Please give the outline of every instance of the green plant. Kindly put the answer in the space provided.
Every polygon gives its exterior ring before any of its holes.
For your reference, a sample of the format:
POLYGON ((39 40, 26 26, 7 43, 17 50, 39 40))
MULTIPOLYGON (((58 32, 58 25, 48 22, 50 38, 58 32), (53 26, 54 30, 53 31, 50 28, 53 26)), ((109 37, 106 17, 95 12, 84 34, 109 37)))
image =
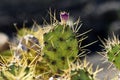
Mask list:
MULTIPOLYGON (((116 37, 113 33, 113 35, 110 39, 110 36, 107 40, 106 38, 105 41, 102 41, 101 39, 102 44, 103 42, 103 47, 104 49, 102 53, 102 54, 107 60, 108 61, 112 64, 108 67, 111 67, 113 64, 119 71, 120 69, 120 63, 119 65, 120 61, 120 41, 117 35, 116 37)), ((112 80, 118 80, 119 78, 119 72, 118 74, 115 78, 115 79, 112 80)), ((101 53, 100 52, 100 54, 101 54, 101 53)))
POLYGON ((86 57, 83 61, 84 62, 79 61, 79 58, 76 63, 76 64, 73 65, 71 72, 73 75, 71 76, 71 80, 99 80, 96 78, 96 74, 102 70, 102 68, 100 69, 97 67, 95 71, 93 72, 92 64, 90 64, 90 63, 86 61, 86 57))
POLYGON ((35 23, 34 24, 32 29, 28 29, 24 28, 20 30, 18 30, 18 34, 17 37, 19 41, 18 40, 18 44, 14 45, 11 45, 11 55, 6 58, 5 55, 1 55, 1 59, 0 62, 2 63, 0 72, 1 72, 0 76, 1 80, 49 80, 59 79, 62 80, 96 80, 96 74, 102 70, 97 68, 95 72, 93 72, 92 67, 92 65, 88 65, 90 64, 85 61, 87 60, 83 60, 83 63, 79 58, 85 55, 83 54, 87 52, 87 49, 84 48, 86 47, 96 42, 96 41, 93 42, 84 46, 81 46, 83 39, 84 41, 87 37, 88 36, 84 35, 92 30, 89 30, 81 34, 79 33, 78 32, 81 26, 81 24, 79 27, 79 18, 78 21, 72 24, 69 24, 69 13, 65 12, 61 12, 60 15, 61 22, 57 21, 55 15, 51 15, 51 12, 50 14, 51 22, 53 22, 45 27, 44 28, 45 25, 42 27, 35 23))

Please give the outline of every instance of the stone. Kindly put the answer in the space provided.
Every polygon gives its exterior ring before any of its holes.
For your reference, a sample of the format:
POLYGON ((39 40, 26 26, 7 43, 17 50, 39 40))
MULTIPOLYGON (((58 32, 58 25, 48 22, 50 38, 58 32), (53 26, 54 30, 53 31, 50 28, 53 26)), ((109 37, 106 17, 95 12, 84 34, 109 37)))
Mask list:
POLYGON ((7 35, 3 33, 0 33, 0 52, 8 49, 9 47, 9 42, 8 44, 9 39, 7 35))

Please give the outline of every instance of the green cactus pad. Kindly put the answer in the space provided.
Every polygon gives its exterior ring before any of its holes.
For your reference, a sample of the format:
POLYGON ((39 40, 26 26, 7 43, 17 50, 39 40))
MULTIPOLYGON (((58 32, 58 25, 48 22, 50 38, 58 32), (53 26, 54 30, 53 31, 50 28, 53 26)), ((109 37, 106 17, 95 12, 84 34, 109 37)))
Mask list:
POLYGON ((78 59, 71 67, 71 80, 98 80, 96 76, 96 74, 103 70, 104 69, 100 68, 97 66, 95 70, 93 72, 93 65, 89 63, 86 59, 87 58, 83 59, 82 63, 81 60, 78 59))
POLYGON ((44 37, 44 45, 45 43, 44 50, 44 55, 45 53, 44 57, 45 59, 49 64, 49 65, 52 69, 55 72, 62 71, 60 70, 68 69, 68 61, 71 62, 75 59, 78 53, 78 42, 75 36, 75 35, 72 30, 69 26, 63 25, 58 24, 58 25, 55 26, 50 32, 45 34, 44 37))
POLYGON ((119 44, 117 45, 112 46, 112 47, 107 54, 108 58, 108 59, 111 63, 112 61, 113 63, 116 67, 117 68, 120 70, 120 45, 119 44))
POLYGON ((102 42, 104 46, 105 52, 103 52, 103 56, 105 56, 108 60, 109 62, 110 60, 111 64, 114 64, 116 68, 120 70, 120 41, 118 37, 113 34, 114 35, 110 38, 104 40, 106 41, 102 41, 102 42))
POLYGON ((77 70, 76 70, 72 72, 74 75, 72 75, 71 80, 94 80, 93 75, 90 75, 90 74, 87 70, 81 69, 77 70))

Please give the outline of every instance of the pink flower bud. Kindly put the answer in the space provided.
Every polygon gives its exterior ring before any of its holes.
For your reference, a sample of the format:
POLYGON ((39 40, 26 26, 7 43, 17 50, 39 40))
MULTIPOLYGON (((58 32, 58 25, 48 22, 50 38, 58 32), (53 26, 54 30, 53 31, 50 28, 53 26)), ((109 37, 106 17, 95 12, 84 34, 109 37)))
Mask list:
POLYGON ((69 17, 69 13, 65 12, 61 12, 60 14, 61 24, 66 24, 67 20, 68 22, 69 17))

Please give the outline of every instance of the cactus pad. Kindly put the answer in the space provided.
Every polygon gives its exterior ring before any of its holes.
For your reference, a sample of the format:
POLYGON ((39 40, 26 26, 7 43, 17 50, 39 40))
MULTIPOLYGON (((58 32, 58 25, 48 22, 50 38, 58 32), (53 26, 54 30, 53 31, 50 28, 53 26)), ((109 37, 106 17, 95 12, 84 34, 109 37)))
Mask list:
POLYGON ((113 34, 113 38, 107 38, 109 39, 105 41, 107 42, 103 42, 105 50, 105 52, 102 52, 107 54, 104 54, 105 56, 108 60, 108 61, 113 62, 110 64, 114 64, 116 67, 117 68, 120 70, 120 63, 119 65, 120 61, 120 42, 118 38, 114 35, 113 34))
POLYGON ((78 53, 78 43, 76 38, 75 35, 70 27, 66 25, 62 25, 58 24, 59 25, 54 26, 53 30, 52 28, 50 32, 45 34, 44 37, 44 45, 45 43, 44 50, 44 54, 46 61, 48 61, 50 67, 56 72, 60 70, 63 70, 68 68, 68 59, 70 63, 71 62, 76 58, 76 57, 78 53))
POLYGON ((96 74, 102 70, 102 68, 100 69, 97 67, 95 71, 93 72, 92 64, 90 64, 90 63, 86 61, 86 60, 85 58, 81 64, 81 61, 78 59, 75 64, 72 65, 71 74, 71 80, 99 80, 96 78, 96 74))

